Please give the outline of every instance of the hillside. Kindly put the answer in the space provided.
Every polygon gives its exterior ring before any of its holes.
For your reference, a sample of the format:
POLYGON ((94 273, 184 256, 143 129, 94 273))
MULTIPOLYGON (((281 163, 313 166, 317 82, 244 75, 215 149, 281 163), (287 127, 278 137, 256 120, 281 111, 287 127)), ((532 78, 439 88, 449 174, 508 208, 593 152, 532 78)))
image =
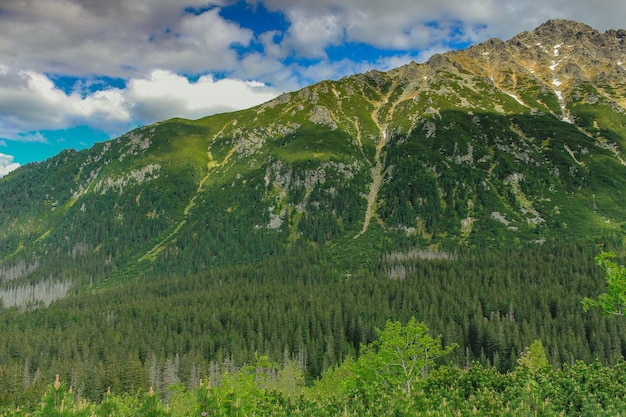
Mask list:
POLYGON ((132 276, 138 273, 189 273, 217 265, 248 262, 299 248, 324 247, 347 269, 355 268, 353 259, 378 258, 385 252, 413 246, 432 250, 489 244, 506 245, 566 238, 587 238, 624 232, 626 176, 626 82, 624 30, 600 33, 581 23, 551 20, 534 31, 521 34, 505 42, 494 39, 467 49, 434 56, 426 64, 412 64, 384 73, 374 71, 307 87, 251 109, 192 121, 175 119, 147 126, 82 152, 67 151, 40 164, 31 164, 0 180, 0 275, 3 287, 55 277, 54 282, 84 282, 87 275, 92 284, 113 276, 132 276))
POLYGON ((603 292, 601 274, 593 260, 600 250, 615 249, 622 255, 626 233, 626 30, 600 32, 577 22, 555 20, 506 41, 494 40, 385 72, 372 71, 333 81, 324 81, 250 109, 193 120, 173 119, 140 128, 81 152, 68 150, 44 162, 26 165, 0 179, 0 381, 0 404, 31 400, 58 373, 88 398, 100 400, 109 385, 126 394, 153 386, 163 395, 170 383, 196 384, 198 379, 268 355, 274 362, 296 360, 309 382, 374 340, 387 319, 425 321, 447 345, 460 346, 445 359, 449 364, 466 366, 473 361, 505 372, 514 368, 521 352, 536 339, 542 340, 552 367, 581 360, 613 364, 626 354, 625 323, 583 312, 580 299, 603 292))
POLYGON ((613 364, 626 352, 624 324, 582 311, 580 299, 602 292, 602 280, 592 258, 608 247, 622 253, 626 231, 626 30, 599 32, 578 22, 554 20, 504 42, 496 39, 386 72, 373 71, 310 86, 250 109, 193 120, 173 119, 143 127, 83 151, 67 150, 43 162, 26 165, 0 179, 0 335, 0 402, 15 399, 21 383, 27 397, 57 372, 91 398, 101 398, 109 384, 126 393, 175 381, 195 381, 216 364, 253 361, 259 352, 277 360, 296 357, 306 363, 307 377, 313 378, 373 340, 386 319, 424 321, 448 343, 461 346, 447 360, 455 364, 481 363, 505 371, 513 368, 520 353, 536 339, 543 340, 552 366, 595 358, 613 364))

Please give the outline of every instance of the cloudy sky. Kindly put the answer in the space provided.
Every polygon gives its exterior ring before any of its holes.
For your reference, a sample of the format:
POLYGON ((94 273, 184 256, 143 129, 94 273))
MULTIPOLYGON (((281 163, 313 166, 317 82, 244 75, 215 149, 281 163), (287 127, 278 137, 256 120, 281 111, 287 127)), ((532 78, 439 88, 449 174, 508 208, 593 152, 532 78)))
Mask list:
POLYGON ((423 62, 433 54, 466 47, 493 37, 505 40, 522 31, 532 30, 552 17, 578 20, 601 31, 625 28, 626 2, 611 0, 0 0, 0 176, 25 163, 44 160, 65 148, 81 149, 121 134, 135 127, 174 117, 199 118, 211 114, 245 108, 264 102, 285 91, 291 91, 324 79, 337 79, 343 76, 372 69, 388 70, 411 61, 423 62))

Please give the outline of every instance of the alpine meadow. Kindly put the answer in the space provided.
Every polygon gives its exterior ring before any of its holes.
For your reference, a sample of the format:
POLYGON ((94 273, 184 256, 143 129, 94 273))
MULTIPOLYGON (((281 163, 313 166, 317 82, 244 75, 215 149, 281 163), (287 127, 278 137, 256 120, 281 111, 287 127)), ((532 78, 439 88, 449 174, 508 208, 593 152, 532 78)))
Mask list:
POLYGON ((384 72, 374 71, 315 84, 249 109, 191 120, 177 118, 145 126, 82 151, 67 150, 43 162, 24 165, 0 179, 0 416, 306 416, 626 415, 626 323, 619 313, 591 300, 603 293, 623 295, 626 291, 626 161, 626 29, 601 32, 572 20, 551 20, 506 42, 496 39, 384 72))

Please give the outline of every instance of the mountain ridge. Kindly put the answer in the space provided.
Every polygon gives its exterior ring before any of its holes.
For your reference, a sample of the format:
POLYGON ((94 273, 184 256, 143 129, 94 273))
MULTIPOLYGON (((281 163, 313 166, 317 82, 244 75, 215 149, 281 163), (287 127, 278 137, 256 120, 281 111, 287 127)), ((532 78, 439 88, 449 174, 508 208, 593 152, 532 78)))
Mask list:
POLYGON ((183 274, 230 263, 247 263, 290 251, 322 249, 346 271, 353 271, 391 251, 420 247, 432 252, 469 246, 534 244, 550 239, 599 239, 602 235, 624 236, 624 191, 626 187, 626 82, 624 29, 601 33, 577 21, 550 20, 531 32, 524 32, 506 41, 492 39, 469 48, 433 56, 424 64, 411 63, 387 72, 374 71, 318 83, 249 109, 194 120, 174 119, 145 126, 81 152, 68 150, 44 162, 24 166, 0 180, 0 289, 41 281, 96 283, 115 277, 126 279, 137 274, 183 274))

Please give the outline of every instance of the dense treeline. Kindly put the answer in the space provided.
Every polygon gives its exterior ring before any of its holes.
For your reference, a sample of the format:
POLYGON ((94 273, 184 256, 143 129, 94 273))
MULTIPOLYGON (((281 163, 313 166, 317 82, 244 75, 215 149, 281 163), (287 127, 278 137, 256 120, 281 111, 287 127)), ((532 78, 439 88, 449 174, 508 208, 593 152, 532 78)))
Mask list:
POLYGON ((626 408, 626 363, 621 361, 613 366, 606 366, 596 361, 589 364, 579 361, 555 370, 548 363, 542 343, 537 339, 520 354, 512 371, 505 373, 474 363, 464 367, 436 365, 435 359, 448 354, 455 346, 442 346, 440 337, 432 337, 424 324, 411 319, 408 324, 388 321, 383 329, 378 331, 378 339, 364 347, 364 353, 356 360, 348 358, 340 365, 330 368, 311 384, 305 384, 303 365, 288 359, 281 364, 269 361, 267 357, 257 356, 255 362, 241 367, 230 366, 201 380, 192 388, 174 382, 160 393, 151 387, 131 395, 118 394, 109 389, 97 401, 90 401, 78 394, 57 375, 36 404, 0 406, 1 417, 86 417, 90 416, 115 417, 140 416, 153 417, 228 416, 289 416, 296 415, 319 416, 453 416, 470 415, 493 416, 619 416, 626 408))
POLYGON ((207 371, 227 364, 253 363, 256 355, 263 354, 275 361, 295 359, 305 367, 307 379, 315 378, 347 357, 357 357, 361 346, 376 339, 375 327, 381 327, 387 319, 405 321, 414 316, 443 337, 443 342, 460 346, 444 362, 465 367, 475 361, 503 372, 512 370, 522 350, 537 338, 543 341, 548 359, 554 368, 580 360, 588 363, 596 359, 608 365, 617 363, 626 351, 626 334, 623 322, 602 317, 598 312, 583 312, 581 298, 603 292, 602 272, 593 261, 598 249, 596 245, 567 244, 535 246, 517 250, 470 251, 453 254, 447 259, 423 259, 407 256, 388 257, 375 271, 348 273, 334 269, 319 251, 314 255, 271 257, 257 264, 209 270, 185 278, 175 277, 150 281, 148 276, 117 288, 84 290, 44 308, 23 312, 11 307, 0 312, 0 404, 33 404, 56 372, 83 397, 98 401, 110 386, 117 392, 133 393, 151 386, 160 391, 174 382, 193 387, 207 371))

